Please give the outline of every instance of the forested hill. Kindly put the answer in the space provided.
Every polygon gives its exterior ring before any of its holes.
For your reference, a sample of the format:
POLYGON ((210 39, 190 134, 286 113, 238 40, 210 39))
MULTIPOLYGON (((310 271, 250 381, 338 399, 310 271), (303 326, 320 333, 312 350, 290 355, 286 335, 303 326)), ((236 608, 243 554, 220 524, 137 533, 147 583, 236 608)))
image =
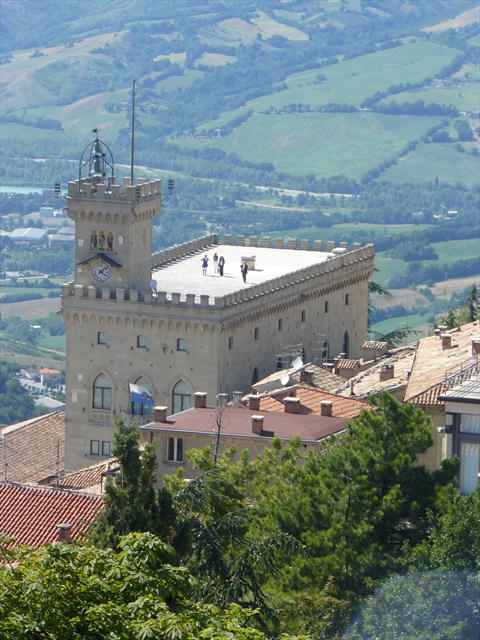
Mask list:
MULTIPOLYGON (((127 160, 130 87, 133 79, 138 80, 138 163, 217 178, 233 175, 250 181, 254 175, 265 184, 293 182, 308 175, 324 181, 338 175, 361 184, 382 178, 392 183, 438 181, 471 185, 476 181, 478 145, 479 79, 478 75, 479 31, 475 0, 275 0, 224 2, 209 0, 91 0, 60 2, 56 0, 0 0, 1 16, 2 107, 0 113, 4 149, 0 169, 8 181, 22 165, 23 158, 48 157, 75 159, 93 127, 98 126, 120 159, 127 160)), ((33 164, 33 179, 42 170, 33 164)))

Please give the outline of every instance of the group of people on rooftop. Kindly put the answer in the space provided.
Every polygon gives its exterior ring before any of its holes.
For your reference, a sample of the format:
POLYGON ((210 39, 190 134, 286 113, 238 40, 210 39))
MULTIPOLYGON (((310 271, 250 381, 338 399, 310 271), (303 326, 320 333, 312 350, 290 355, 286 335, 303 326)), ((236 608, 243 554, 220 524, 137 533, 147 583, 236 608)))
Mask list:
MULTIPOLYGON (((213 263, 214 271, 214 275, 218 274, 222 277, 224 274, 225 259, 224 256, 218 256, 217 252, 215 252, 212 259, 213 263)), ((206 277, 209 261, 209 259, 206 253, 201 260, 202 274, 206 277)), ((248 271, 248 265, 246 261, 242 261, 240 268, 243 280, 245 283, 248 271)))

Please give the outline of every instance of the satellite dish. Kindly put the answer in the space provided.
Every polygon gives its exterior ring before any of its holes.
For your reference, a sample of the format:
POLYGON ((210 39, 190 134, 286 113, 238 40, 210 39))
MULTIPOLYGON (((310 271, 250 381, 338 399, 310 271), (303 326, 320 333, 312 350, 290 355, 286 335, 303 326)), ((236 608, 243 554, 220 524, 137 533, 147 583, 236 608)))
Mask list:
POLYGON ((282 385, 282 386, 286 386, 289 383, 290 377, 287 372, 284 374, 283 374, 280 380, 282 385))
POLYGON ((150 287, 151 289, 156 291, 157 287, 157 281, 154 279, 153 278, 150 282, 150 287))
POLYGON ((303 367, 303 361, 301 357, 297 357, 293 360, 292 365, 292 366, 295 372, 299 370, 303 367))

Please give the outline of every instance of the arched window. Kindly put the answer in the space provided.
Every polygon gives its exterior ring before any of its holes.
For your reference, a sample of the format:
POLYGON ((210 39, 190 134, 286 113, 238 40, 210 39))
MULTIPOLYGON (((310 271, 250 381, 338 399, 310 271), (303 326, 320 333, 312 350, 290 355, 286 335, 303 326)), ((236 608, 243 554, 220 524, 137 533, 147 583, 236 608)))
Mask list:
MULTIPOLYGON (((152 403, 146 396, 145 401, 131 401, 131 411, 132 415, 137 415, 144 416, 151 415, 152 409, 152 403)), ((135 385, 144 389, 150 394, 150 398, 154 397, 153 396, 153 390, 150 381, 144 377, 140 377, 135 381, 135 385)))
POLYGON ((174 414, 191 408, 192 404, 192 397, 191 392, 187 384, 181 379, 174 387, 172 393, 172 408, 174 414))
POLYGON ((348 331, 345 331, 343 339, 343 345, 342 352, 345 353, 347 358, 349 357, 349 336, 348 331))
POLYGON ((112 386, 110 381, 105 374, 100 374, 95 380, 93 386, 93 401, 92 405, 94 409, 111 410, 112 406, 112 386))
POLYGON ((252 385, 256 384, 258 381, 258 369, 256 366, 253 370, 252 375, 252 385))
POLYGON ((304 347, 302 345, 301 352, 301 357, 304 364, 306 361, 306 351, 304 347))

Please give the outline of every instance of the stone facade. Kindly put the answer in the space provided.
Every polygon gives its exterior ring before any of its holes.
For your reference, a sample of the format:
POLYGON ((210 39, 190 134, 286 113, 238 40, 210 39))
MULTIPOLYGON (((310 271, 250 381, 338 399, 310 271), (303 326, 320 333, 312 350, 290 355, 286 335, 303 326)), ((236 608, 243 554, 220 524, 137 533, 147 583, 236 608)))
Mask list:
MULTIPOLYGON (((327 243, 263 238, 225 237, 221 245, 216 235, 207 236, 151 255, 151 221, 160 208, 160 185, 158 181, 142 182, 132 188, 128 180, 122 185, 95 185, 85 181, 69 183, 68 215, 76 221, 76 280, 64 285, 62 291, 62 312, 67 325, 66 471, 91 464, 102 455, 109 455, 115 429, 114 412, 130 415, 134 412, 148 413, 149 406, 136 407, 130 402, 129 383, 138 383, 150 390, 155 403, 167 405, 171 413, 189 407, 193 392, 202 389, 213 397, 217 394, 249 390, 252 384, 276 368, 276 355, 284 345, 303 343, 307 359, 311 359, 318 334, 328 336, 330 356, 345 351, 345 334, 349 355, 359 358, 367 329, 368 280, 373 272, 373 246, 342 245, 336 253, 334 241, 327 243), (200 290, 183 293, 168 290, 169 266, 196 255, 216 247, 223 251, 238 245, 252 248, 251 253, 275 249, 287 258, 295 250, 313 264, 273 278, 266 273, 264 280, 222 295, 207 295, 200 290), (152 290, 151 277, 160 268, 163 290, 152 290)), ((144 414, 137 417, 142 424, 152 419, 144 414)))

